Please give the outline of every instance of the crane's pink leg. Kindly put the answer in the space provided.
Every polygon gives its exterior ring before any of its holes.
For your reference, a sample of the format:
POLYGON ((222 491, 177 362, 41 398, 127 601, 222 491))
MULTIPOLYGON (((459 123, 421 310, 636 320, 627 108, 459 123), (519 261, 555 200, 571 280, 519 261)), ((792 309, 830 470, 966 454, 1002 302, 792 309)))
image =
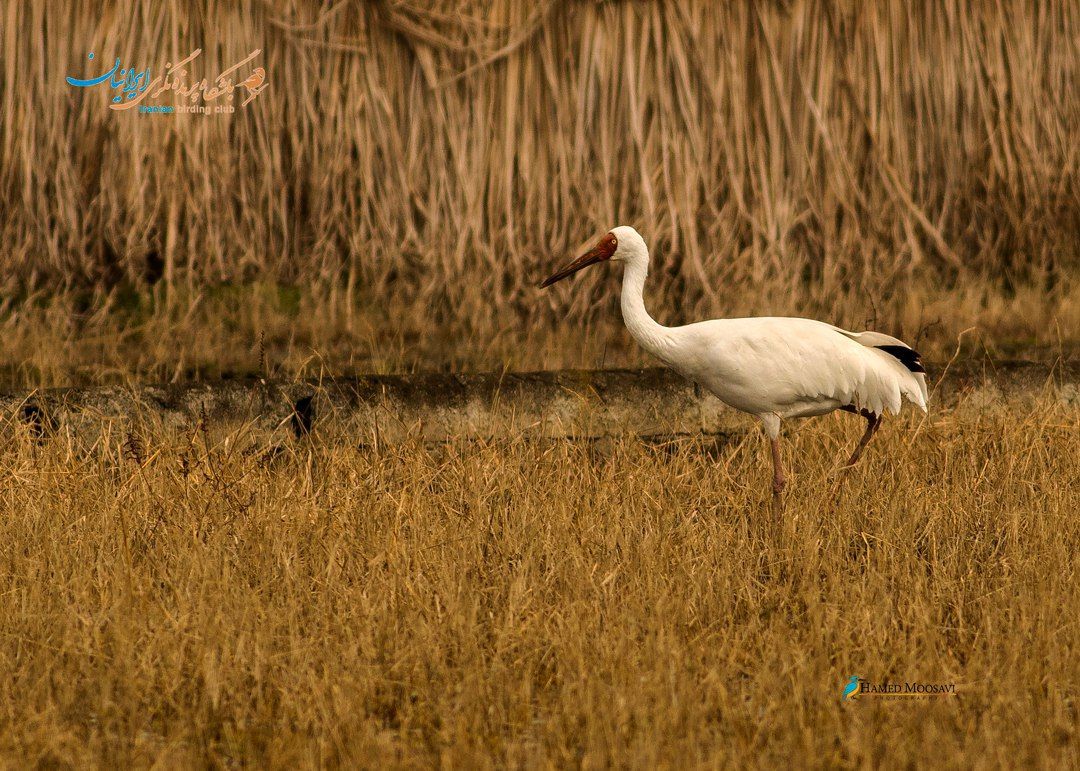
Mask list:
POLYGON ((779 437, 772 437, 770 441, 774 472, 772 486, 772 509, 774 515, 778 520, 782 513, 782 501, 781 496, 786 484, 786 480, 784 476, 780 448, 779 437))
POLYGON ((762 413, 757 416, 761 421, 766 434, 769 438, 773 463, 772 502, 772 512, 775 524, 779 524, 783 511, 781 495, 784 489, 786 481, 784 476, 782 462, 779 439, 781 427, 780 417, 774 413, 762 413))
POLYGON ((854 466, 860 458, 866 446, 877 431, 882 421, 882 417, 873 413, 869 413, 864 410, 862 413, 867 420, 867 427, 863 435, 846 465, 849 467, 854 466))

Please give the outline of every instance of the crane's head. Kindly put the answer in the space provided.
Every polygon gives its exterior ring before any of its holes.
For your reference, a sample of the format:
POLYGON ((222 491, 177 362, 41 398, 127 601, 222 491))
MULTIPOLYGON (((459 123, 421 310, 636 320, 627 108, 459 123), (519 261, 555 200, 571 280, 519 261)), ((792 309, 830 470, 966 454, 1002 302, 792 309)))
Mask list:
POLYGON ((549 277, 541 284, 541 288, 545 288, 593 264, 610 261, 624 262, 636 256, 647 258, 647 251, 644 240, 631 226, 619 226, 606 234, 588 251, 549 277))

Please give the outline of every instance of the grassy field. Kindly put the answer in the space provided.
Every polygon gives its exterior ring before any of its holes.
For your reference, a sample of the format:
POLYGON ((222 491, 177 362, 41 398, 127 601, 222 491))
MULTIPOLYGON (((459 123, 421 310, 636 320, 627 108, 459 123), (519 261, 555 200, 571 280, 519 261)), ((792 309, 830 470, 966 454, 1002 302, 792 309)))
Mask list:
POLYGON ((1049 391, 994 404, 973 400, 888 422, 861 466, 841 476, 835 467, 861 431, 860 421, 838 415, 795 427, 785 444, 793 472, 784 522, 769 521, 765 443, 756 431, 726 446, 695 438, 654 446, 629 438, 606 443, 499 441, 362 450, 332 429, 273 458, 244 430, 166 436, 137 430, 84 447, 17 434, 0 451, 0 667, 8 674, 0 695, 0 755, 4 764, 313 766, 331 763, 471 766, 775 766, 794 756, 813 766, 913 765, 1058 767, 1078 764, 1080 469, 1076 456, 1080 409, 1049 391), (841 703, 841 688, 850 677, 957 684, 957 698, 841 703))

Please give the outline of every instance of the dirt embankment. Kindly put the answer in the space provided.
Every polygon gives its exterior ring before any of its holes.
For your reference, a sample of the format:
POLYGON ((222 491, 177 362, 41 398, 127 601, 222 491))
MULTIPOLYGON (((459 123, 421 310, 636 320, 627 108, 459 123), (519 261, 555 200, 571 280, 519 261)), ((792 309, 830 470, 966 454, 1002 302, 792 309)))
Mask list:
MULTIPOLYGON (((513 373, 384 375, 295 382, 270 381, 254 378, 190 384, 58 389, 0 396, 0 408, 8 431, 21 425, 42 437, 64 434, 86 439, 99 435, 103 426, 150 424, 169 430, 186 431, 197 425, 216 426, 246 424, 279 440, 302 437, 330 420, 347 430, 362 444, 394 443, 413 437, 426 441, 491 436, 510 431, 549 437, 593 437, 632 433, 649 436, 705 432, 718 435, 747 428, 746 419, 668 369, 650 369, 513 373)), ((961 396, 992 402, 1004 394, 1052 392, 1067 402, 1080 402, 1080 362, 970 361, 930 370, 932 400, 938 404, 952 404, 961 396)))

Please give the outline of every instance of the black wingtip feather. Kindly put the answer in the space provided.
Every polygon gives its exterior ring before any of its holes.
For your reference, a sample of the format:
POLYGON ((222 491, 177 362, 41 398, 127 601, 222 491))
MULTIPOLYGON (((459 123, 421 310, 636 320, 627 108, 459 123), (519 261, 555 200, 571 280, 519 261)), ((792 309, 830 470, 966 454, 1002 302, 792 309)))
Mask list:
POLYGON ((910 372, 920 373, 925 373, 920 354, 913 349, 903 346, 893 345, 874 346, 898 359, 910 372))

